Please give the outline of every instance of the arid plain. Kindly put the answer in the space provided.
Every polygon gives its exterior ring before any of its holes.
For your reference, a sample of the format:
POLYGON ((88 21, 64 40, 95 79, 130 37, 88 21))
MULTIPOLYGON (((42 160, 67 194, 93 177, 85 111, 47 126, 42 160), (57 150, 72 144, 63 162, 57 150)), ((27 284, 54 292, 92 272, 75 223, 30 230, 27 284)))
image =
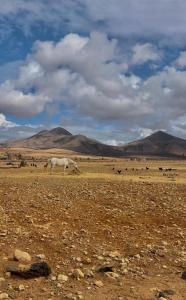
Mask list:
MULTIPOLYGON (((2 159, 0 166, 0 291, 7 294, 10 299, 45 299, 128 300, 136 299, 141 300, 166 299, 184 300, 186 293, 186 281, 180 277, 186 268, 186 160, 161 160, 143 159, 137 160, 94 157, 83 156, 69 151, 56 150, 36 151, 25 149, 10 149, 10 152, 19 153, 28 158, 33 157, 37 167, 31 166, 32 160, 28 160, 28 166, 21 168, 17 168, 18 162, 13 160, 15 166, 9 166, 2 159), (30 279, 26 280, 17 277, 8 277, 5 273, 6 267, 14 264, 11 258, 15 248, 28 252, 32 257, 33 262, 43 259, 51 266, 52 274, 47 278, 30 279), (60 168, 56 168, 53 175, 49 175, 49 169, 43 168, 46 159, 53 156, 70 156, 76 160, 81 170, 81 175, 76 175, 70 167, 64 176, 60 168)), ((1 151, 1 157, 8 150, 1 151)))

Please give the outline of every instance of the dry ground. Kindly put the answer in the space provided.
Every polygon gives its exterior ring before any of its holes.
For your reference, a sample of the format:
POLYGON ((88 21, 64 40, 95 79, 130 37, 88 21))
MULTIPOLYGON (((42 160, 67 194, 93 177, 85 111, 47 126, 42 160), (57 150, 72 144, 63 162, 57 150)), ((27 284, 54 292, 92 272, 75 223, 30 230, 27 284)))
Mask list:
POLYGON ((56 169, 54 175, 50 176, 48 170, 43 169, 43 163, 39 163, 37 168, 29 167, 18 169, 8 168, 4 169, 5 165, 1 162, 0 167, 0 277, 6 280, 0 279, 0 291, 8 293, 10 299, 62 299, 109 300, 130 300, 134 299, 145 300, 157 299, 158 290, 172 289, 175 293, 166 299, 186 300, 186 282, 181 278, 181 274, 186 267, 186 161, 134 161, 113 159, 95 160, 82 157, 79 163, 82 171, 81 175, 73 175, 70 169, 64 177, 60 169, 56 169), (44 254, 48 263, 52 268, 52 277, 27 280, 15 278, 6 278, 4 272, 6 266, 12 264, 10 258, 15 248, 29 252, 35 262, 37 254, 44 254), (97 272, 98 268, 105 265, 113 267, 113 274, 104 274, 97 272), (75 269, 79 269, 84 273, 84 278, 74 278, 70 275, 75 269), (68 275, 68 282, 59 282, 57 278, 58 274, 68 275), (159 167, 175 169, 168 172, 159 171, 159 167), (98 288, 95 284, 95 280, 101 280, 103 286, 98 288), (20 283, 24 285, 25 290, 19 291, 20 283), (117 174, 118 169, 122 170, 121 175, 117 174))

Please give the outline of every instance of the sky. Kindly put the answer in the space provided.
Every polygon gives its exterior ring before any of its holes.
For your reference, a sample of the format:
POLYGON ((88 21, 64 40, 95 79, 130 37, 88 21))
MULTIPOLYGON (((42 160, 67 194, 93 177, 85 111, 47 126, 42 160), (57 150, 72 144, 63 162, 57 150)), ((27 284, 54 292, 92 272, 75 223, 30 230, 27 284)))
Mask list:
POLYGON ((0 142, 9 139, 17 139, 29 136, 41 130, 60 126, 75 134, 82 134, 112 145, 124 144, 133 140, 142 138, 158 130, 162 130, 186 139, 186 0, 180 0, 42 0, 0 0, 0 142))

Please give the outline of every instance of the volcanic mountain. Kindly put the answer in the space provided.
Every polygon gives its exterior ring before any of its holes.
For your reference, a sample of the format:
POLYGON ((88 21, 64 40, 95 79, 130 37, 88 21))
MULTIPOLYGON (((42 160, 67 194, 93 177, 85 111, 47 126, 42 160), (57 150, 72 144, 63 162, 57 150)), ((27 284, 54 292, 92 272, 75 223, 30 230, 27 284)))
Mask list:
POLYGON ((148 156, 186 156, 186 140, 173 136, 165 132, 161 131, 156 132, 149 136, 143 139, 135 141, 123 146, 113 146, 104 144, 96 140, 87 137, 83 135, 73 135, 65 129, 59 127, 51 130, 44 130, 28 138, 20 140, 7 142, 6 144, 10 147, 26 148, 39 149, 49 149, 54 148, 71 150, 77 152, 91 155, 112 156, 139 156, 143 155, 148 156))
POLYGON ((20 140, 10 141, 6 143, 9 147, 27 148, 38 149, 49 149, 54 148, 71 150, 77 152, 93 155, 116 156, 122 156, 123 150, 118 147, 110 146, 97 141, 98 140, 91 139, 83 135, 73 135, 69 132, 61 127, 58 127, 51 130, 44 130, 28 138, 20 140))
POLYGON ((147 155, 166 156, 186 156, 186 140, 176 137, 167 133, 163 131, 157 131, 151 135, 141 140, 135 141, 128 144, 122 147, 125 155, 147 155))

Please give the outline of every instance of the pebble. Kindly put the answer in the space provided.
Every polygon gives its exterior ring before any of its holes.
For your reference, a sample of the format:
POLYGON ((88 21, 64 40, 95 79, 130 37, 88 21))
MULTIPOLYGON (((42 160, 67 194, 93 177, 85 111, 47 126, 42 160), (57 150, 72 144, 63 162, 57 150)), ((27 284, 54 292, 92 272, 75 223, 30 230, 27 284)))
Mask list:
POLYGON ((45 260, 46 258, 47 257, 43 254, 39 254, 35 256, 37 257, 35 258, 37 258, 41 260, 45 260))
POLYGON ((109 253, 109 257, 114 258, 120 257, 120 253, 116 250, 117 251, 113 251, 109 253))
POLYGON ((63 282, 67 282, 68 280, 68 276, 67 275, 59 274, 57 278, 59 280, 57 281, 63 282))
POLYGON ((103 287, 103 282, 100 280, 95 280, 94 282, 94 286, 95 285, 98 287, 103 287))
POLYGON ((84 278, 84 273, 79 269, 75 269, 73 272, 73 277, 78 278, 84 278))
POLYGON ((25 286, 22 284, 20 284, 18 288, 19 291, 24 291, 25 290, 25 286))

